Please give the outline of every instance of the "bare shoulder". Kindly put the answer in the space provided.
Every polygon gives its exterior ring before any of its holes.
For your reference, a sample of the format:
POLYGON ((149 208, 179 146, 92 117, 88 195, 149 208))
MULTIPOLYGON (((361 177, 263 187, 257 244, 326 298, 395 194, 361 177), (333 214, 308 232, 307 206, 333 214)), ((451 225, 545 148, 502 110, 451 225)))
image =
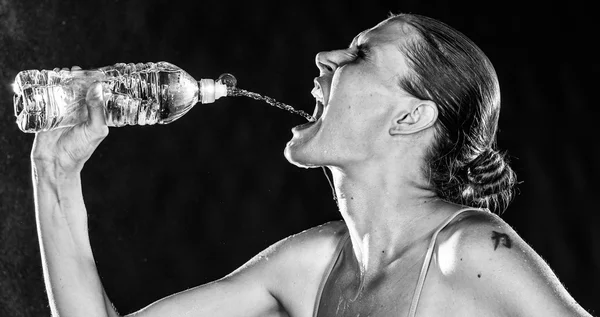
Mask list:
POLYGON ((330 253, 336 248, 339 241, 346 233, 346 224, 342 221, 332 221, 303 231, 299 233, 290 236, 276 243, 264 251, 267 253, 279 253, 284 257, 290 256, 295 258, 301 255, 307 256, 312 255, 320 257, 330 253))
POLYGON ((345 223, 341 221, 333 221, 312 228, 290 236, 275 243, 255 256, 237 270, 228 275, 225 279, 237 281, 239 283, 259 283, 287 309, 293 315, 307 315, 312 310, 319 285, 329 264, 333 259, 335 251, 347 231, 345 223))
POLYGON ((232 273, 219 280, 192 288, 164 298, 129 316, 234 316, 311 316, 316 300, 317 290, 328 260, 332 258, 335 249, 346 228, 342 222, 330 222, 288 237, 274 244, 258 254, 232 273))
POLYGON ((346 232, 346 227, 344 222, 340 221, 332 221, 303 231, 292 235, 277 242, 259 253, 239 269, 233 272, 234 275, 238 270, 243 270, 256 265, 264 265, 274 270, 281 270, 288 271, 300 266, 307 265, 311 266, 317 262, 321 262, 331 257, 340 240, 346 232), (270 262, 268 264, 262 262, 270 262))
POLYGON ((440 249, 452 247, 453 254, 458 257, 460 265, 456 265, 456 274, 468 274, 468 270, 477 270, 470 274, 479 279, 484 272, 490 275, 503 274, 510 272, 524 271, 533 272, 546 276, 549 280, 555 280, 555 276, 540 256, 519 236, 515 230, 497 215, 489 212, 471 212, 465 214, 445 229, 442 241, 438 244, 440 249))
POLYGON ((546 263, 510 226, 497 215, 487 212, 470 212, 463 215, 444 230, 437 245, 438 264, 442 273, 451 284, 481 297, 483 301, 489 301, 491 305, 499 305, 510 310, 510 314, 533 316, 589 316, 572 298, 546 263))

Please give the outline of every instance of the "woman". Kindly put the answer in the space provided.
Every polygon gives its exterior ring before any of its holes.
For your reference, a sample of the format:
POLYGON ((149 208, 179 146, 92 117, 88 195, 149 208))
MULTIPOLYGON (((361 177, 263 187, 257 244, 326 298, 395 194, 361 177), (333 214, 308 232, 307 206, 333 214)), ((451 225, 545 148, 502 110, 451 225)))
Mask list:
MULTIPOLYGON (((358 35, 347 49, 319 53, 315 60, 320 71, 313 92, 317 100, 316 123, 294 128, 294 136, 285 148, 285 156, 293 164, 304 167, 328 167, 332 173, 338 205, 344 221, 328 223, 282 240, 258 255, 233 273, 219 280, 165 298, 132 315, 142 317, 165 316, 576 316, 589 316, 567 292, 543 260, 504 222, 488 210, 507 207, 515 179, 514 173, 494 146, 500 105, 499 89, 496 74, 486 56, 466 37, 438 21, 417 15, 398 15, 358 35)), ((54 316, 117 316, 99 280, 88 237, 86 213, 81 190, 80 172, 85 162, 109 131, 105 124, 100 87, 94 84, 88 92, 89 120, 80 126, 37 134, 32 152, 33 177, 40 244, 46 284, 54 316)))

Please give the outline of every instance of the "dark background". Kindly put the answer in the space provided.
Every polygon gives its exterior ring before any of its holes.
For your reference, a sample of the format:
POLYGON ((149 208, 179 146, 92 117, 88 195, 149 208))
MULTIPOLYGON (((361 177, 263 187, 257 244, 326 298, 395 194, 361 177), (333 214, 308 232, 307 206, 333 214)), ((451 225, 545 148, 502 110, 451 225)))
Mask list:
MULTIPOLYGON (((317 71, 313 57, 318 51, 346 47, 356 34, 385 18, 390 11, 424 14, 448 23, 475 41, 494 63, 501 83, 503 107, 498 138, 500 148, 507 150, 521 182, 518 196, 502 216, 549 264, 577 301, 594 315, 600 312, 600 219, 594 195, 598 192, 599 160, 597 87, 600 67, 596 50, 599 30, 591 10, 571 0, 559 5, 521 1, 457 3, 437 1, 201 1, 64 1, 0 0, 0 316, 48 316, 49 312, 43 281, 35 226, 29 158, 33 135, 21 133, 14 123, 11 84, 18 70, 78 66, 92 68, 123 62, 170 61, 197 78, 215 78, 224 71, 236 74, 240 87, 269 95, 311 113, 315 102, 310 94, 317 71)), ((111 299, 122 314, 132 312, 166 295, 222 277, 280 238, 339 217, 321 169, 303 170, 290 165, 281 154, 292 128, 305 120, 250 99, 229 98, 210 105, 199 105, 172 125, 113 128, 84 169, 82 177, 92 243, 100 275, 111 299)))

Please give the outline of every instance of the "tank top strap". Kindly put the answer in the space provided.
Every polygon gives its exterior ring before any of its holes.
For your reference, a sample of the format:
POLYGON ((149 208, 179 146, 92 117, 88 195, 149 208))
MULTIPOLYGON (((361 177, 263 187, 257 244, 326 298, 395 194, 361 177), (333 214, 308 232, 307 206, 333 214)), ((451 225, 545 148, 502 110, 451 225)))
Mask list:
POLYGON ((319 287, 317 291, 316 301, 313 310, 313 317, 317 316, 323 290, 335 265, 338 261, 346 242, 350 236, 347 227, 344 226, 344 231, 340 238, 332 257, 326 268, 324 272, 325 272, 321 281, 319 287))
POLYGON ((486 209, 481 209, 469 207, 470 208, 464 208, 455 212, 454 214, 449 217, 437 228, 432 237, 430 241, 422 267, 420 273, 415 291, 413 295, 409 312, 408 317, 415 317, 419 301, 422 290, 430 264, 438 234, 451 222, 460 214, 466 211, 473 210, 477 210, 482 211, 486 209))

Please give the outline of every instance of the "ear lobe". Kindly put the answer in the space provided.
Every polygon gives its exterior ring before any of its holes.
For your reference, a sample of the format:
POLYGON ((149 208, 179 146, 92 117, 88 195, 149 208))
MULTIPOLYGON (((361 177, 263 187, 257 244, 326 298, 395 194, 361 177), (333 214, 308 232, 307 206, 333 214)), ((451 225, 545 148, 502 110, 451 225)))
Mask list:
POLYGON ((395 116, 389 131, 390 135, 404 135, 416 133, 432 126, 437 119, 438 113, 437 105, 433 102, 428 100, 419 100, 414 106, 411 112, 403 112, 395 116))

